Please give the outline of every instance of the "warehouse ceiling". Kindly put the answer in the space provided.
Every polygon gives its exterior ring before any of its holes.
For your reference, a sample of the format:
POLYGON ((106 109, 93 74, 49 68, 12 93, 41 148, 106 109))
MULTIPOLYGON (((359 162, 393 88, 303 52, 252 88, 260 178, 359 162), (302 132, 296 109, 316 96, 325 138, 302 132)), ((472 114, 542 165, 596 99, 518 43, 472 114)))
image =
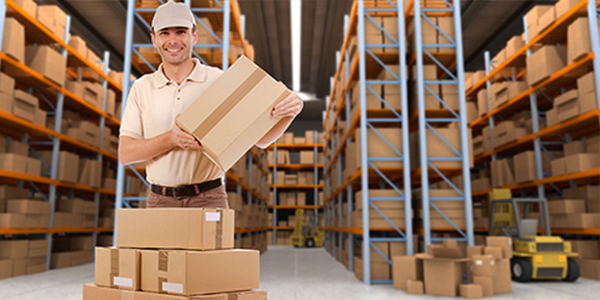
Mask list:
MULTIPOLYGON (((335 72, 335 54, 341 47, 343 40, 343 29, 344 15, 349 14, 353 0, 302 0, 302 11, 301 88, 303 92, 315 94, 319 102, 308 105, 302 117, 309 119, 320 119, 324 99, 329 93, 330 78, 335 72)), ((493 55, 502 48, 505 42, 514 35, 522 33, 522 16, 534 4, 553 4, 557 0, 539 1, 517 0, 460 0, 463 18, 463 34, 464 54, 467 70, 483 68, 483 51, 490 49, 493 55)), ((255 46, 256 62, 274 76, 290 86, 292 85, 290 6, 288 0, 239 0, 241 11, 246 17, 246 37, 255 46)), ((98 52, 109 50, 111 54, 111 68, 122 70, 127 0, 43 0, 38 2, 50 4, 58 4, 73 17, 73 32, 84 37, 88 42, 90 47, 98 52)), ((147 34, 142 24, 136 21, 134 34, 137 42, 147 42, 147 34)))

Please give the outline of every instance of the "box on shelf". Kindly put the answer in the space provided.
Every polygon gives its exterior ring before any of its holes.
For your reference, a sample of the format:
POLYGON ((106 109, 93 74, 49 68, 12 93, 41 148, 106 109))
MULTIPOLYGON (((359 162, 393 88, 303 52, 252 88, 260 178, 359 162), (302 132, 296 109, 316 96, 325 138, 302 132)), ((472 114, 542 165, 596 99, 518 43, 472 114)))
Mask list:
POLYGON ((5 19, 3 40, 2 47, 2 51, 11 57, 20 62, 25 63, 25 30, 24 26, 15 19, 16 18, 8 17, 5 19))
POLYGON ((560 70, 566 66, 567 54, 567 48, 564 46, 545 45, 526 59, 527 71, 527 84, 530 86, 534 86, 560 70))
POLYGON ((66 65, 67 59, 48 45, 42 45, 40 46, 27 46, 25 49, 25 60, 27 65, 31 68, 49 79, 53 82, 62 87, 65 83, 66 77, 66 65))
POLYGON ((20 117, 31 122, 35 122, 36 111, 38 108, 38 99, 34 96, 27 93, 21 90, 16 89, 13 94, 14 100, 12 107, 12 113, 16 116, 20 117))

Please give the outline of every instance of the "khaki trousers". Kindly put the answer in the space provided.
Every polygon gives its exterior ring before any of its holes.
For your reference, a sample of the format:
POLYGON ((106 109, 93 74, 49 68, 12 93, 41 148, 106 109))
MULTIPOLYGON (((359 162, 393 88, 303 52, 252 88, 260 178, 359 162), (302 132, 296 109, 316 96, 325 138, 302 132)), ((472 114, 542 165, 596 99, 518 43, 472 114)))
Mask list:
POLYGON ((207 208, 229 208, 227 198, 227 194, 224 186, 220 186, 191 197, 185 197, 178 199, 172 196, 166 196, 152 192, 151 191, 147 199, 147 208, 177 208, 181 207, 200 208, 202 207, 207 208))

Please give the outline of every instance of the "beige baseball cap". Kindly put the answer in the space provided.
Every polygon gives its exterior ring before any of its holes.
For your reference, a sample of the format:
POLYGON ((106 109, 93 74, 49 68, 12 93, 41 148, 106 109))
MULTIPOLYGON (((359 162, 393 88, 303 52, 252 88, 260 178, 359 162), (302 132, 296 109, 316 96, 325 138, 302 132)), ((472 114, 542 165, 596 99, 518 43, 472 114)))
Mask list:
POLYGON ((156 32, 157 31, 171 27, 181 27, 192 28, 195 24, 195 20, 194 16, 189 8, 185 3, 172 1, 168 1, 168 2, 158 7, 153 18, 152 22, 152 26, 156 32))

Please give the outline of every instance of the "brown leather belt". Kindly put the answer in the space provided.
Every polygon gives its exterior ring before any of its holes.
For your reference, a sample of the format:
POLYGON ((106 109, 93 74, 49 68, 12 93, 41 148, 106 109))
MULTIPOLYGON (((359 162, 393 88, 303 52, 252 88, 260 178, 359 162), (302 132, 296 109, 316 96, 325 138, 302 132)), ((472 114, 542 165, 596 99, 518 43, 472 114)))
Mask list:
POLYGON ((203 192, 213 189, 222 185, 222 181, 221 178, 209 181, 208 181, 197 184, 187 185, 183 185, 172 187, 168 187, 157 185, 151 184, 151 191, 157 194, 167 196, 171 196, 180 199, 184 197, 188 197, 197 195, 203 192))

